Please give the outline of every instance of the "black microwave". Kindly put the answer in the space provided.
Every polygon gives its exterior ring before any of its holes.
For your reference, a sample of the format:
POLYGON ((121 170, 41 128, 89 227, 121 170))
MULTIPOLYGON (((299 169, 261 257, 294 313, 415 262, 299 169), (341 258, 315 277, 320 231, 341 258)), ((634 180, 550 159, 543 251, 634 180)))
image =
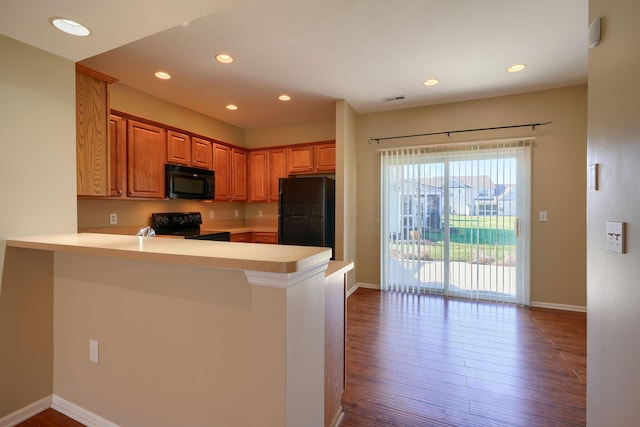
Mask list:
POLYGON ((165 164, 165 197, 172 199, 187 199, 210 200, 214 199, 215 189, 215 180, 214 171, 170 164, 165 164))

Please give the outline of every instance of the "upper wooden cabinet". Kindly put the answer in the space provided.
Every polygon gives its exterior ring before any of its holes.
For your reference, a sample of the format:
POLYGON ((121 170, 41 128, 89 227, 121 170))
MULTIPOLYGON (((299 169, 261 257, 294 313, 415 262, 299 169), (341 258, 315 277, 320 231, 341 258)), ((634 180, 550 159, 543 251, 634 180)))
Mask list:
POLYGON ((322 173, 335 172, 335 142, 328 142, 309 145, 292 146, 288 148, 287 156, 288 174, 301 174, 322 173))
POLYGON ((231 199, 234 201, 247 201, 247 151, 235 148, 232 148, 232 190, 231 199))
POLYGON ((110 115, 109 120, 110 161, 110 195, 116 197, 126 197, 127 157, 127 120, 122 117, 114 115, 110 115))
POLYGON ((128 140, 127 159, 127 197, 158 198, 164 198, 164 167, 166 160, 166 130, 160 127, 140 122, 129 120, 127 136, 128 140))
POLYGON ((200 138, 194 136, 191 139, 191 166, 206 169, 213 170, 213 142, 211 141, 200 138))
POLYGON ((213 170, 213 143, 207 140, 172 130, 167 131, 167 162, 170 163, 213 170))
POLYGON ((225 145, 217 143, 213 143, 213 160, 215 175, 215 200, 231 200, 231 148, 225 145))
POLYGON ((261 201, 265 202, 268 201, 268 150, 259 150, 257 151, 251 151, 248 156, 248 161, 249 183, 248 187, 249 191, 249 201, 257 202, 261 201))
POLYGON ((268 151, 268 201, 279 201, 279 179, 284 178, 288 176, 287 169, 287 150, 283 148, 278 149, 273 149, 268 151))
POLYGON ((258 202, 264 202, 277 201, 279 198, 279 179, 287 176, 286 148, 280 148, 278 149, 269 149, 253 151, 249 152, 249 158, 248 162, 249 170, 249 201, 258 202))
POLYGON ((76 69, 76 148, 77 178, 77 196, 109 196, 111 192, 110 167, 109 126, 108 122, 109 112, 109 84, 117 80, 77 64, 76 69))

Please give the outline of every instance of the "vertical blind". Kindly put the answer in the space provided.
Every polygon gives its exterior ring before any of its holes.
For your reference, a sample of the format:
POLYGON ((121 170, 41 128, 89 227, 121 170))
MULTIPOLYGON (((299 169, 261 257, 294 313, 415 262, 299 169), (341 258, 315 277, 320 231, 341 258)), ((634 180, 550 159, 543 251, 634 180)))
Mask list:
POLYGON ((438 145, 380 150, 381 162, 381 286, 383 290, 441 295, 529 304, 529 249, 528 236, 530 188, 530 149, 533 139, 522 140, 450 145, 438 145))

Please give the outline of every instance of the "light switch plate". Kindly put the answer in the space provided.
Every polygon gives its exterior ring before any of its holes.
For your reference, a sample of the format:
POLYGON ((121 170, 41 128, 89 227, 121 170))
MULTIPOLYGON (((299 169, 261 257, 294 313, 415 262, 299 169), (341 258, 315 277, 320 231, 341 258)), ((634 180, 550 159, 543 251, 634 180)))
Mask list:
POLYGON ((539 215, 538 218, 540 222, 544 222, 548 221, 548 216, 547 211, 539 211, 539 215))
POLYGON ((607 250, 619 253, 625 253, 625 238, 626 224, 623 222, 606 221, 606 232, 607 250))

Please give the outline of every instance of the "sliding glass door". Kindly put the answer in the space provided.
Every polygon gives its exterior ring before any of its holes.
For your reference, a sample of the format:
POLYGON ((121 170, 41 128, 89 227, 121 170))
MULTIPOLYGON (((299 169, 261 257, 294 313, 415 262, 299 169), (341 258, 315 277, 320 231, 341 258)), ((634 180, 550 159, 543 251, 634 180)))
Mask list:
POLYGON ((529 285, 528 250, 530 141, 509 141, 509 142, 404 148, 381 151, 381 285, 383 290, 428 293, 462 297, 529 304, 529 285))

